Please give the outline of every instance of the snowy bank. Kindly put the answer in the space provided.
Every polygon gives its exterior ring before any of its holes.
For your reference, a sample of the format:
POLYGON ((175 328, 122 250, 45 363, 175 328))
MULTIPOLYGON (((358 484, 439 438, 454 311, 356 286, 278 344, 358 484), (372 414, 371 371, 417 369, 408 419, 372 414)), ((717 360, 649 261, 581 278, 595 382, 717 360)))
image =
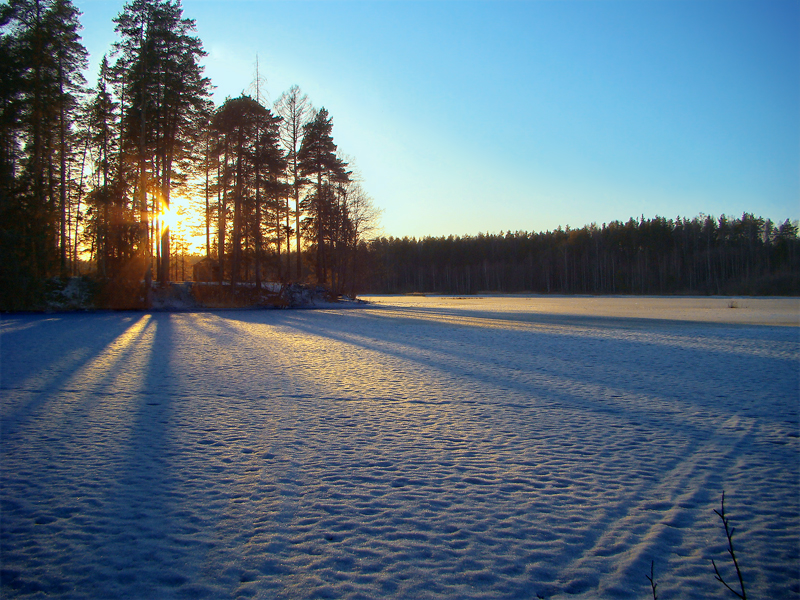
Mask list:
POLYGON ((723 489, 750 598, 788 598, 800 594, 800 343, 797 326, 763 326, 664 318, 585 315, 578 301, 563 311, 513 300, 383 299, 363 310, 251 311, 4 315, 0 321, 0 519, 1 594, 5 598, 523 598, 648 598, 650 565, 654 561, 659 598, 724 598, 727 593, 714 579, 711 558, 727 569, 725 539, 715 513, 723 489))
POLYGON ((112 282, 104 282, 87 277, 74 277, 66 279, 55 278, 47 281, 47 289, 40 303, 27 308, 34 312, 88 311, 103 309, 130 310, 185 311, 214 309, 315 308, 348 308, 363 305, 364 301, 334 293, 326 287, 295 283, 287 284, 266 281, 259 289, 252 283, 240 283, 233 287, 229 283, 185 282, 168 283, 164 287, 155 281, 148 289, 144 281, 120 288, 112 282))

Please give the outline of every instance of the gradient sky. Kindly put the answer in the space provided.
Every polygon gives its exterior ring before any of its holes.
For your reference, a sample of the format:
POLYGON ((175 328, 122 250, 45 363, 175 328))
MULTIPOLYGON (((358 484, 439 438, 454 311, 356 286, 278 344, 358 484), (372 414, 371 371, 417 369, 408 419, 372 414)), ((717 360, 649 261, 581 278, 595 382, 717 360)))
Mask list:
MULTIPOLYGON (((383 211, 381 226, 386 236, 462 235, 513 230, 542 231, 638 217, 755 214, 775 220, 800 218, 800 1, 780 1, 482 1, 285 1, 183 0, 184 15, 197 21, 197 32, 207 50, 206 74, 214 82, 216 103, 249 90, 254 78, 256 57, 271 102, 293 84, 299 85, 317 107, 325 106, 333 117, 335 143, 354 159, 368 192, 383 211)), ((111 19, 121 11, 124 1, 75 0, 82 15, 84 43, 90 52, 90 81, 94 80, 101 56, 116 39, 111 19)))

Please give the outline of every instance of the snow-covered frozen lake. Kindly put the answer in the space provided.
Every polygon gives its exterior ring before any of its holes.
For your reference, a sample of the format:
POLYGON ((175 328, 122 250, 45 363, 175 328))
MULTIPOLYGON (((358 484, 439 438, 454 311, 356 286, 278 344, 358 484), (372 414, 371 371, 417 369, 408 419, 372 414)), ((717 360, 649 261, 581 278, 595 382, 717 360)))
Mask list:
POLYGON ((748 593, 753 599, 800 597, 800 303, 797 299, 379 297, 365 309, 172 313, 111 313, 1 316, 0 323, 1 468, 0 559, 3 598, 648 598, 651 560, 660 598, 725 598, 728 593, 713 577, 712 557, 734 582, 716 509, 724 490, 748 593))

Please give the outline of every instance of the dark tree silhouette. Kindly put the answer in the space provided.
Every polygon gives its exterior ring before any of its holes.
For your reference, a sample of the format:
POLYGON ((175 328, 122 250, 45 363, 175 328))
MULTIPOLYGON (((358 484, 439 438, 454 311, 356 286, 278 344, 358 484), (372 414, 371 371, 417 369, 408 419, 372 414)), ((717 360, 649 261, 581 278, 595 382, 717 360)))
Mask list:
MULTIPOLYGON (((202 115, 209 109, 210 81, 203 77, 199 61, 205 54, 200 40, 194 35, 195 21, 183 17, 180 1, 175 0, 132 0, 115 19, 116 29, 121 38, 115 47, 120 54, 115 69, 120 73, 128 102, 123 108, 125 143, 136 150, 138 169, 137 197, 141 220, 141 240, 145 254, 150 254, 149 213, 157 214, 170 209, 170 197, 174 183, 182 183, 189 170, 189 163, 199 158, 193 151, 200 136, 197 125, 203 122, 202 115), (152 197, 152 205, 148 206, 147 193, 152 197)), ((158 274, 163 285, 169 279, 169 228, 162 226, 153 236, 161 242, 156 247, 158 274)))
POLYGON ((362 190, 351 187, 345 162, 337 157, 327 110, 315 114, 307 97, 294 85, 275 103, 276 116, 261 104, 260 95, 229 100, 215 112, 210 101, 210 86, 198 62, 205 55, 192 19, 184 18, 180 0, 130 0, 113 22, 119 39, 112 47, 112 64, 104 57, 96 86, 90 91, 82 89, 86 53, 79 39, 79 13, 69 0, 10 0, 0 5, 0 247, 0 296, 4 308, 42 307, 47 278, 90 271, 98 280, 105 305, 135 308, 148 300, 153 268, 163 287, 171 274, 170 232, 162 217, 176 191, 192 189, 204 215, 206 256, 218 259, 220 281, 228 276, 232 283, 250 281, 260 288, 263 277, 286 282, 290 280, 293 241, 296 279, 303 277, 303 259, 313 266, 319 284, 331 279, 339 290, 355 275, 355 251, 367 252, 363 238, 372 204, 362 190))
POLYGON ((326 227, 330 226, 335 200, 335 186, 349 181, 349 174, 346 170, 347 165, 339 159, 336 153, 337 147, 333 140, 332 133, 333 123, 327 111, 324 107, 319 110, 314 119, 305 125, 302 143, 297 156, 300 174, 311 177, 315 183, 314 191, 307 198, 307 226, 315 241, 316 257, 315 267, 317 283, 325 285, 328 254, 325 243, 326 227))
POLYGON ((242 278, 248 279, 243 261, 244 246, 252 239, 254 244, 255 279, 258 287, 261 282, 262 233, 263 225, 262 212, 264 198, 272 198, 273 217, 269 220, 274 223, 280 221, 276 199, 282 192, 276 181, 287 164, 279 147, 278 132, 279 118, 274 116, 271 111, 248 96, 228 100, 214 115, 213 127, 218 136, 219 162, 221 171, 218 244, 218 255, 221 277, 224 269, 225 251, 225 241, 227 233, 227 207, 233 204, 233 220, 231 225, 230 274, 232 287, 242 278))
POLYGON ((70 225, 67 221, 73 146, 73 120, 78 97, 84 82, 81 71, 86 66, 86 50, 80 42, 79 12, 69 0, 12 0, 0 7, 0 25, 2 31, 0 76, 3 90, 0 94, 0 118, 3 126, 0 135, 0 178, 3 191, 1 214, 3 235, 2 246, 4 259, 1 276, 5 302, 27 304, 41 293, 40 282, 47 276, 67 273, 70 225))

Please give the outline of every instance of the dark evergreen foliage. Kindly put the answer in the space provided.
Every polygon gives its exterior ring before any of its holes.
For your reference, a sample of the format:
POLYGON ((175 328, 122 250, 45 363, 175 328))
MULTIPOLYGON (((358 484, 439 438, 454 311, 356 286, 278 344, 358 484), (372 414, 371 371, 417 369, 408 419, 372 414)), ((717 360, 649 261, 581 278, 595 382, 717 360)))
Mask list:
POLYGON ((304 126, 304 135, 298 155, 299 172, 303 176, 311 178, 315 186, 313 192, 309 194, 303 207, 308 215, 304 225, 314 246, 316 279, 318 283, 326 284, 332 256, 331 243, 336 238, 343 216, 337 191, 350 180, 350 173, 346 171, 347 165, 336 154, 337 147, 332 138, 332 119, 324 107, 318 111, 315 118, 304 126))
POLYGON ((200 133, 197 126, 210 108, 210 81, 203 76, 199 61, 205 54, 200 39, 194 35, 195 21, 183 17, 179 0, 132 0, 115 19, 117 33, 122 38, 115 46, 119 56, 115 66, 122 88, 121 92, 128 100, 123 107, 123 143, 137 156, 138 176, 136 195, 140 217, 141 253, 147 256, 150 250, 150 235, 158 240, 156 247, 158 277, 163 284, 169 279, 169 228, 162 225, 150 233, 148 228, 153 222, 148 213, 156 214, 169 209, 171 193, 175 184, 184 183, 190 164, 198 159, 193 150, 198 144, 200 133), (151 206, 147 201, 148 192, 151 197, 151 206))
POLYGON ((69 0, 13 0, 0 6, 0 90, 0 230, 0 249, 2 256, 0 263, 0 300, 3 306, 22 307, 38 302, 43 292, 43 278, 67 274, 68 240, 67 226, 73 161, 73 122, 78 99, 84 82, 81 72, 86 63, 86 49, 80 44, 78 11, 69 0))
MULTIPOLYGON (((273 215, 279 212, 275 210, 288 192, 278 181, 287 164, 279 147, 278 130, 279 119, 268 109, 247 95, 233 99, 229 99, 215 112, 212 122, 212 130, 215 136, 216 160, 219 166, 218 199, 216 210, 218 222, 218 257, 220 282, 228 273, 232 284, 253 278, 260 288, 262 266, 265 256, 262 240, 264 228, 264 208, 271 205, 273 215), (226 246, 229 228, 231 236, 231 248, 226 246), (227 218, 232 209, 232 222, 227 218)), ((279 215, 274 224, 275 240, 279 247, 279 215)), ((281 266, 279 257, 276 265, 281 266)), ((267 223, 267 232, 271 229, 267 223)))
POLYGON ((512 232, 496 235, 414 239, 383 238, 372 241, 369 248, 370 260, 375 269, 368 287, 369 291, 384 293, 411 292, 470 294, 484 291, 577 294, 666 294, 689 293, 714 294, 792 295, 800 293, 800 245, 797 226, 787 221, 776 227, 772 222, 748 213, 737 219, 707 217, 667 219, 661 217, 587 226, 580 229, 559 229, 544 233, 512 232))

